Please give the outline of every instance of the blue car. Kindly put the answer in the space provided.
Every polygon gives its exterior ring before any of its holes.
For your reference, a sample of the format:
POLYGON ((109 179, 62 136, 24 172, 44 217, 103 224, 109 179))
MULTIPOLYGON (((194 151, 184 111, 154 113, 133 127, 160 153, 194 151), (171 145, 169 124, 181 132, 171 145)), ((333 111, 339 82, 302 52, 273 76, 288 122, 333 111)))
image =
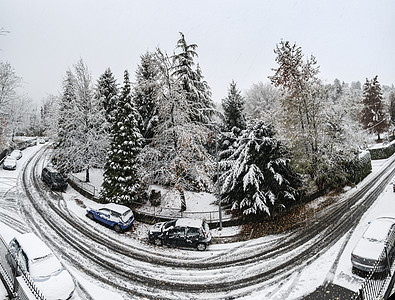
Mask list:
POLYGON ((112 228, 117 232, 122 232, 131 227, 134 221, 134 217, 133 213, 131 209, 125 206, 112 203, 108 203, 110 204, 105 204, 98 208, 94 209, 88 207, 86 216, 92 220, 96 220, 112 228))

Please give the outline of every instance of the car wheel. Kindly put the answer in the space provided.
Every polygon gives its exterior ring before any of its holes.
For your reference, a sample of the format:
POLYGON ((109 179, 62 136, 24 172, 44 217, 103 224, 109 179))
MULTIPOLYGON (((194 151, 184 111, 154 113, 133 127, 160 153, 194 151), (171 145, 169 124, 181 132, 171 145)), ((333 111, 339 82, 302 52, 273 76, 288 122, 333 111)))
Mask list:
POLYGON ((156 238, 154 241, 154 244, 157 246, 162 246, 162 240, 160 238, 156 238))
POLYGON ((94 216, 90 211, 87 215, 88 218, 92 220, 94 219, 94 216))
POLYGON ((206 250, 206 246, 207 247, 205 243, 201 243, 197 244, 197 250, 202 251, 206 250))
POLYGON ((115 226, 114 224, 114 230, 119 233, 123 230, 121 229, 120 225, 116 224, 115 226))

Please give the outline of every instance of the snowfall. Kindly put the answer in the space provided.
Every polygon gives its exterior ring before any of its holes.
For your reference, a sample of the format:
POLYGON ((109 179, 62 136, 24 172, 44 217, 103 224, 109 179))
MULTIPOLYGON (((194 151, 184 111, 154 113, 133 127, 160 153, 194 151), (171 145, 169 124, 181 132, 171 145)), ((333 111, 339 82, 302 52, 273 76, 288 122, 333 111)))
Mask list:
MULTIPOLYGON (((337 243, 312 263, 304 267, 284 281, 269 285, 265 288, 261 286, 255 292, 252 288, 244 299, 299 299, 312 292, 318 287, 329 282, 342 286, 353 291, 358 291, 364 279, 352 274, 350 257, 351 252, 370 222, 380 216, 390 216, 395 217, 395 195, 390 182, 380 196, 364 215, 357 226, 340 239, 337 243)), ((29 231, 29 227, 24 221, 16 207, 11 207, 6 198, 16 197, 23 192, 18 179, 21 174, 26 160, 46 145, 31 146, 23 151, 23 157, 18 161, 18 165, 15 171, 0 170, 0 234, 7 243, 17 234, 21 231, 29 231), (7 224, 8 217, 16 221, 11 229, 7 224), (21 227, 15 230, 15 225, 19 222, 21 227)), ((99 300, 103 299, 123 299, 123 295, 119 294, 98 282, 59 257, 64 266, 89 294, 91 298, 99 300)), ((63 195, 69 210, 76 216, 85 222, 92 222, 85 217, 85 208, 81 205, 81 201, 85 206, 94 207, 99 205, 83 197, 69 187, 63 195)), ((150 226, 135 221, 133 233, 126 237, 118 234, 96 223, 89 225, 97 227, 97 230, 103 231, 115 238, 128 239, 135 243, 140 243, 142 238, 146 238, 150 226)), ((187 208, 196 211, 215 210, 211 203, 213 199, 211 195, 202 193, 196 194, 189 193, 187 199, 187 208)), ((207 248, 207 252, 214 251, 228 250, 234 248, 243 249, 243 245, 250 246, 255 243, 259 244, 263 240, 273 239, 277 236, 267 236, 259 239, 242 242, 211 245, 207 248)), ((356 191, 363 185, 376 173, 381 171, 389 161, 395 159, 395 155, 389 159, 372 161, 372 173, 362 182, 355 187, 346 189, 344 195, 350 195, 356 191)), ((237 227, 231 227, 213 231, 213 236, 230 236, 236 234, 241 229, 237 227)), ((196 251, 185 251, 163 247, 162 251, 182 251, 184 256, 197 256, 196 251)), ((169 192, 166 198, 165 205, 170 206, 176 203, 174 195, 169 192)), ((93 173, 91 179, 94 184, 100 185, 101 174, 93 173)), ((0 283, 0 299, 6 299, 6 290, 0 283)), ((72 299, 79 299, 77 294, 72 299)))

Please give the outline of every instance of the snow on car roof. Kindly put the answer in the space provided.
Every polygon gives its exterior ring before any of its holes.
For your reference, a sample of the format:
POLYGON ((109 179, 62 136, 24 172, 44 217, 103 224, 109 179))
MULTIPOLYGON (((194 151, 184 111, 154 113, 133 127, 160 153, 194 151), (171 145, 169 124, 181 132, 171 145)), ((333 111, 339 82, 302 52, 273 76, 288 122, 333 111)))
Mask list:
POLYGON ((181 218, 176 221, 176 225, 174 226, 187 227, 201 228, 202 226, 203 221, 200 219, 199 219, 181 218))
POLYGON ((29 259, 33 260, 35 259, 44 257, 50 254, 52 254, 52 252, 48 246, 42 241, 33 233, 25 233, 27 234, 22 234, 18 235, 15 237, 18 242, 29 259))
POLYGON ((386 239, 390 229, 393 224, 395 224, 395 218, 385 217, 380 217, 382 218, 378 218, 371 223, 368 228, 364 234, 364 238, 373 239, 380 241, 384 241, 386 239))
POLYGON ((121 214, 125 213, 126 211, 130 210, 130 208, 126 206, 113 203, 107 203, 109 204, 105 204, 104 207, 117 212, 121 214))

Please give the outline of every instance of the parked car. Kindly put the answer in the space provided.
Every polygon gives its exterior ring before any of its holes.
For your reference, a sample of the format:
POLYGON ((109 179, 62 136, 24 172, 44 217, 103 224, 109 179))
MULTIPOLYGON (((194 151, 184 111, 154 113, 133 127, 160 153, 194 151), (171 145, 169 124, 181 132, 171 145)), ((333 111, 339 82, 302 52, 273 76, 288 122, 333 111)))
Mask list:
POLYGON ((132 210, 126 206, 113 203, 108 203, 110 204, 105 204, 96 209, 88 208, 86 212, 87 212, 86 216, 92 220, 96 220, 112 228, 117 232, 121 232, 132 226, 134 220, 134 216, 132 210))
POLYGON ((42 179, 45 183, 49 185, 52 190, 56 190, 64 192, 66 189, 68 185, 64 178, 63 177, 59 172, 54 169, 49 167, 46 167, 42 169, 42 179))
POLYGON ((155 243, 155 245, 159 246, 164 244, 173 246, 195 248, 200 251, 204 251, 210 243, 212 236, 208 224, 204 220, 198 219, 181 218, 181 219, 158 223, 152 226, 149 232, 149 240, 155 243))
POLYGON ((389 260, 392 261, 395 249, 395 218, 391 217, 379 217, 371 223, 353 250, 351 255, 351 259, 353 270, 357 269, 366 272, 370 272, 374 271, 378 273, 385 271, 388 266, 387 259, 383 252, 386 246, 389 260), (377 264, 375 269, 376 262, 377 264))
POLYGON ((15 170, 17 166, 17 162, 16 158, 11 156, 7 156, 4 161, 3 164, 3 169, 10 170, 15 170))
POLYGON ((38 289, 42 292, 45 298, 49 300, 56 299, 70 299, 74 293, 75 285, 69 272, 65 269, 57 258, 47 245, 43 242, 33 233, 27 233, 18 235, 10 242, 9 247, 10 253, 7 258, 14 269, 17 268, 17 274, 28 273, 33 280, 38 289))
POLYGON ((45 139, 41 137, 37 139, 37 144, 44 144, 45 143, 45 139))
POLYGON ((22 151, 17 149, 15 150, 13 150, 9 156, 15 157, 18 161, 22 156, 22 151))

